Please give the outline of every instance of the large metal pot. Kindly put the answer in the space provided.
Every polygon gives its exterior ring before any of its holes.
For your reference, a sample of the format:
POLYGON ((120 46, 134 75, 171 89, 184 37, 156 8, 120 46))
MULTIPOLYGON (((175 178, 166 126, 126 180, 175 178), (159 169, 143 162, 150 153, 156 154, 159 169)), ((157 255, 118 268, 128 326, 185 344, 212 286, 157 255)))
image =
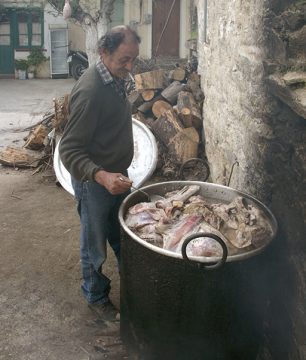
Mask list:
POLYGON ((163 195, 167 192, 179 189, 185 185, 200 184, 200 193, 213 202, 230 202, 237 196, 243 196, 248 202, 261 208, 267 217, 272 229, 273 235, 269 242, 259 248, 237 255, 229 256, 224 252, 222 258, 191 258, 153 246, 139 238, 126 226, 124 218, 130 207, 143 200, 141 192, 134 192, 125 199, 119 211, 119 218, 122 229, 121 274, 121 338, 131 352, 137 353, 138 358, 146 360, 164 360, 176 359, 201 360, 255 359, 262 339, 262 329, 267 301, 267 280, 266 274, 267 264, 263 251, 277 233, 277 223, 271 211, 263 204, 250 195, 224 186, 208 183, 192 181, 173 181, 146 186, 142 189, 151 194, 163 195))

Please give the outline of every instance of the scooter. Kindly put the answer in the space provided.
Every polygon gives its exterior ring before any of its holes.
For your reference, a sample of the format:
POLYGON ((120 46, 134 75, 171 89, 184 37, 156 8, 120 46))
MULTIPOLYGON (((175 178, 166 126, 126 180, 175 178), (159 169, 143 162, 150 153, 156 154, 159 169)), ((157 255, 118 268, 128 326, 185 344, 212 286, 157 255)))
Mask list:
POLYGON ((88 59, 88 57, 86 53, 80 50, 69 50, 68 54, 67 55, 67 62, 69 63, 69 67, 70 73, 73 77, 76 80, 80 79, 79 78, 89 66, 88 59))

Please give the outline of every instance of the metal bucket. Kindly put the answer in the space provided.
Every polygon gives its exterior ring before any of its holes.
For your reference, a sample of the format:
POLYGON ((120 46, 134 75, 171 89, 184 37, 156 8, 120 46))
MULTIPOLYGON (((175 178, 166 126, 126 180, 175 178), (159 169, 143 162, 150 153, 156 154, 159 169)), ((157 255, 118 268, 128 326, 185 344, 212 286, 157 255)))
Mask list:
MULTIPOLYGON (((153 246, 136 236, 126 225, 124 219, 128 209, 142 200, 140 193, 136 192, 128 196, 120 207, 119 218, 122 229, 121 274, 121 311, 121 337, 126 346, 141 359, 148 360, 176 359, 201 360, 256 359, 263 332, 262 328, 267 304, 268 287, 266 274, 267 264, 263 251, 269 242, 259 248, 237 255, 227 256, 223 253, 223 258, 191 258, 153 246)), ((263 210, 271 226, 274 238, 277 231, 277 224, 273 215, 267 207, 250 195, 221 185, 192 181, 174 181, 151 185, 143 188, 147 193, 163 195, 167 192, 180 189, 185 185, 200 184, 200 194, 211 201, 228 203, 238 196, 243 196, 247 201, 263 210)))

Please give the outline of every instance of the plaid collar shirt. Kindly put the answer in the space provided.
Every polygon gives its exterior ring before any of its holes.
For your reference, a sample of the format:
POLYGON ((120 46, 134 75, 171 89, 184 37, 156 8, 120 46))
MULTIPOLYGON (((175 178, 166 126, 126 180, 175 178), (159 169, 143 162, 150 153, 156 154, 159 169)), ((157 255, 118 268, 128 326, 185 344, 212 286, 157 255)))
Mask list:
POLYGON ((110 84, 121 97, 125 99, 126 98, 125 83, 124 79, 121 79, 113 77, 109 71, 100 59, 96 61, 96 67, 99 73, 102 80, 105 85, 110 84))

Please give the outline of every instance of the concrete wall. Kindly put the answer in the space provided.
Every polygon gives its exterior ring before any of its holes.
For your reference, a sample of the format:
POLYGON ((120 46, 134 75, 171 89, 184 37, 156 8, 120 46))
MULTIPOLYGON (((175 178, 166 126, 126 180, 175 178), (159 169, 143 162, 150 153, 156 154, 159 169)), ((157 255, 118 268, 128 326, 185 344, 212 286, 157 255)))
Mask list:
MULTIPOLYGON (((243 189, 250 178, 257 177, 258 165, 253 163, 248 164, 248 159, 253 157, 253 153, 258 151, 258 142, 249 139, 258 136, 269 136, 269 125, 264 123, 261 115, 266 99, 263 80, 264 70, 263 64, 264 54, 262 41, 263 13, 263 1, 256 2, 256 6, 244 1, 229 2, 221 1, 215 4, 209 1, 207 12, 207 29, 203 25, 203 21, 200 21, 199 38, 204 39, 204 32, 208 32, 206 42, 201 42, 198 46, 198 51, 200 55, 200 69, 203 73, 202 79, 204 91, 206 95, 204 110, 204 124, 207 154, 211 162, 212 177, 219 183, 226 184, 228 180, 232 165, 237 159, 240 163, 233 173, 231 184, 236 187, 243 189), (217 162, 212 158, 217 155, 219 160, 222 155, 222 162, 217 162), (221 138, 225 140, 221 142, 216 140, 221 138)), ((258 189, 261 179, 257 179, 255 183, 258 189)), ((203 9, 201 15, 205 16, 203 9)))
POLYGON ((301 55, 305 49, 305 42, 303 36, 299 38, 297 33, 305 31, 306 13, 303 1, 231 1, 221 0, 217 2, 198 0, 198 33, 199 72, 202 78, 202 88, 205 94, 205 99, 203 108, 205 145, 213 182, 227 185, 233 169, 230 186, 250 193, 268 205, 278 219, 279 227, 278 237, 267 251, 269 291, 270 304, 264 331, 265 343, 261 353, 261 359, 294 359, 301 360, 306 358, 306 342, 305 338, 306 324, 306 249, 305 245, 306 223, 306 121, 296 109, 285 97, 279 98, 271 90, 268 79, 273 71, 279 71, 281 75, 287 69, 306 60, 301 55), (293 23, 295 18, 297 24, 292 33, 286 27, 289 23, 293 23), (292 18, 292 13, 301 5, 299 17, 292 18), (289 50, 294 48, 297 55, 295 56, 289 50), (282 12, 286 12, 287 16, 282 18, 282 12))

